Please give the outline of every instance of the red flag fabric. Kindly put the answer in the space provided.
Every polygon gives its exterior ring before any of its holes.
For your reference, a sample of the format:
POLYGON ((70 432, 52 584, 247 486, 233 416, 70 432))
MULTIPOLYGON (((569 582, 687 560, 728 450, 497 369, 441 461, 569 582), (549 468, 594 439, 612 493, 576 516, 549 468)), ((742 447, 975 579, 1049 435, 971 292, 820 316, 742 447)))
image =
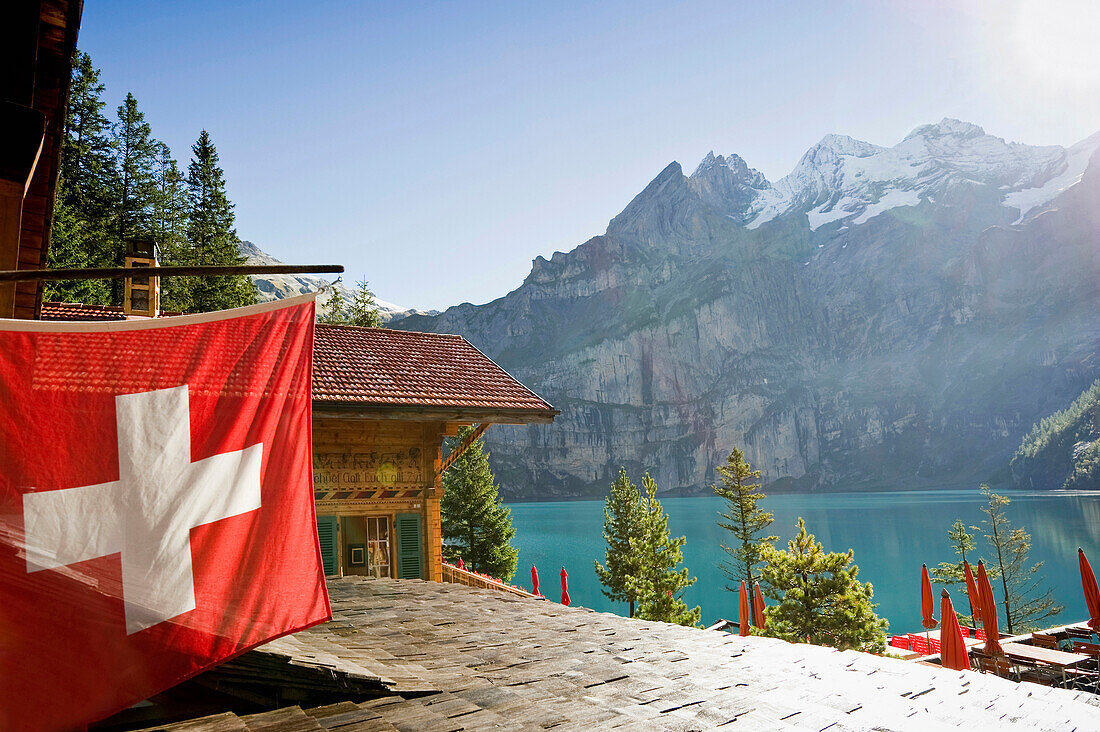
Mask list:
POLYGON ((1087 625, 1096 631, 1100 631, 1100 592, 1095 575, 1087 558, 1082 548, 1079 547, 1079 567, 1081 576, 1083 591, 1086 600, 1086 604, 1090 617, 1087 625))
POLYGON ((739 636, 751 636, 751 614, 749 597, 745 580, 741 580, 739 595, 739 636))
POLYGON ((945 668, 956 670, 971 670, 963 633, 947 591, 945 588, 941 594, 941 650, 940 657, 941 665, 945 668))
POLYGON ((223 312, 152 320, 99 323, 0 321, 0 730, 67 730, 113 714, 270 639, 313 625, 330 617, 314 517, 311 454, 311 386, 314 303, 309 297, 223 312))
POLYGON ((568 575, 564 567, 562 567, 560 574, 562 589, 561 604, 567 606, 571 605, 571 599, 568 592, 568 575))

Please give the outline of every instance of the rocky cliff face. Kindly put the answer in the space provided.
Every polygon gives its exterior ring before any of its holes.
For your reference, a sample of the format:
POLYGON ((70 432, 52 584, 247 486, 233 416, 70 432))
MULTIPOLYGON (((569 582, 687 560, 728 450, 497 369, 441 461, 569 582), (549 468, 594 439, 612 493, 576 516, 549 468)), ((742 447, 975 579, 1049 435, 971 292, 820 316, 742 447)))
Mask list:
POLYGON ((1068 149, 1010 144, 964 122, 948 120, 919 128, 893 149, 830 135, 805 155, 792 174, 773 185, 736 155, 706 157, 690 178, 673 162, 597 236, 568 253, 535 259, 529 277, 510 295, 482 306, 458 305, 437 316, 396 319, 392 327, 462 334, 563 412, 552 426, 495 427, 486 434, 494 469, 507 499, 603 496, 620 465, 636 475, 648 469, 663 487, 686 493, 705 491, 732 445, 740 445, 774 490, 934 486, 995 479, 1038 417, 1064 407, 1100 374, 1100 154, 1100 134, 1068 149))

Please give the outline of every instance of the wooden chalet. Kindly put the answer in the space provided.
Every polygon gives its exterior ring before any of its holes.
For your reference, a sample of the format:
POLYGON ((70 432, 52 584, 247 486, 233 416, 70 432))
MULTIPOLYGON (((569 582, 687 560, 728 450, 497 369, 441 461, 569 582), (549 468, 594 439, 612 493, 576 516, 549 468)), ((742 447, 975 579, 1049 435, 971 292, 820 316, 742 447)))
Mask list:
MULTIPOLYGON (((82 7, 82 0, 14 0, 0 4, 0 129, 0 270, 42 269, 46 264, 71 71, 82 7)), ((0 318, 35 318, 43 291, 40 282, 0 283, 0 318)))
POLYGON ((319 535, 327 574, 442 580, 442 544, 440 527, 441 473, 469 444, 460 444, 445 462, 442 456, 443 438, 456 435, 460 427, 476 425, 475 436, 493 423, 516 424, 549 423, 559 413, 460 336, 317 324, 315 346, 313 396, 314 483, 319 535))
MULTIPOLYGON (((474 435, 479 437, 490 424, 550 423, 558 412, 460 336, 318 324, 315 333, 313 400, 314 489, 320 543, 326 574, 443 580, 440 510, 442 472, 469 444, 461 444, 444 460, 442 452, 444 438, 456 435, 461 426, 475 426, 474 435)), ((127 317, 122 307, 44 302, 41 309, 42 320, 121 320, 127 317)))

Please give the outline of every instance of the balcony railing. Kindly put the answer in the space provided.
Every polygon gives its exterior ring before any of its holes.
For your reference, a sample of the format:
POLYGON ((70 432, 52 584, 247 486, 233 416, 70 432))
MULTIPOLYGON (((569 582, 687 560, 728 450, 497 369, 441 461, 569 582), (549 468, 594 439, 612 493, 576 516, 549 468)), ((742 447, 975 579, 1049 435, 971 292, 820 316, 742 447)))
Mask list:
POLYGON ((480 588, 493 589, 524 597, 538 599, 546 599, 541 596, 532 594, 518 587, 506 583, 498 579, 472 572, 444 562, 442 566, 442 581, 480 588))

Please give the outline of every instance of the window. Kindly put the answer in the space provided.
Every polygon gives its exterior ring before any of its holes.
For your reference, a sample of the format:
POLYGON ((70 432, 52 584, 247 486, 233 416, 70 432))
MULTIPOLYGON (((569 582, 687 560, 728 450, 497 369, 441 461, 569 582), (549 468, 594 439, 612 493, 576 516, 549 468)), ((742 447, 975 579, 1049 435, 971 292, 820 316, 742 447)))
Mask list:
POLYGON ((388 517, 367 517, 366 522, 367 554, 368 573, 375 577, 383 577, 387 578, 391 576, 391 561, 389 521, 388 517))

